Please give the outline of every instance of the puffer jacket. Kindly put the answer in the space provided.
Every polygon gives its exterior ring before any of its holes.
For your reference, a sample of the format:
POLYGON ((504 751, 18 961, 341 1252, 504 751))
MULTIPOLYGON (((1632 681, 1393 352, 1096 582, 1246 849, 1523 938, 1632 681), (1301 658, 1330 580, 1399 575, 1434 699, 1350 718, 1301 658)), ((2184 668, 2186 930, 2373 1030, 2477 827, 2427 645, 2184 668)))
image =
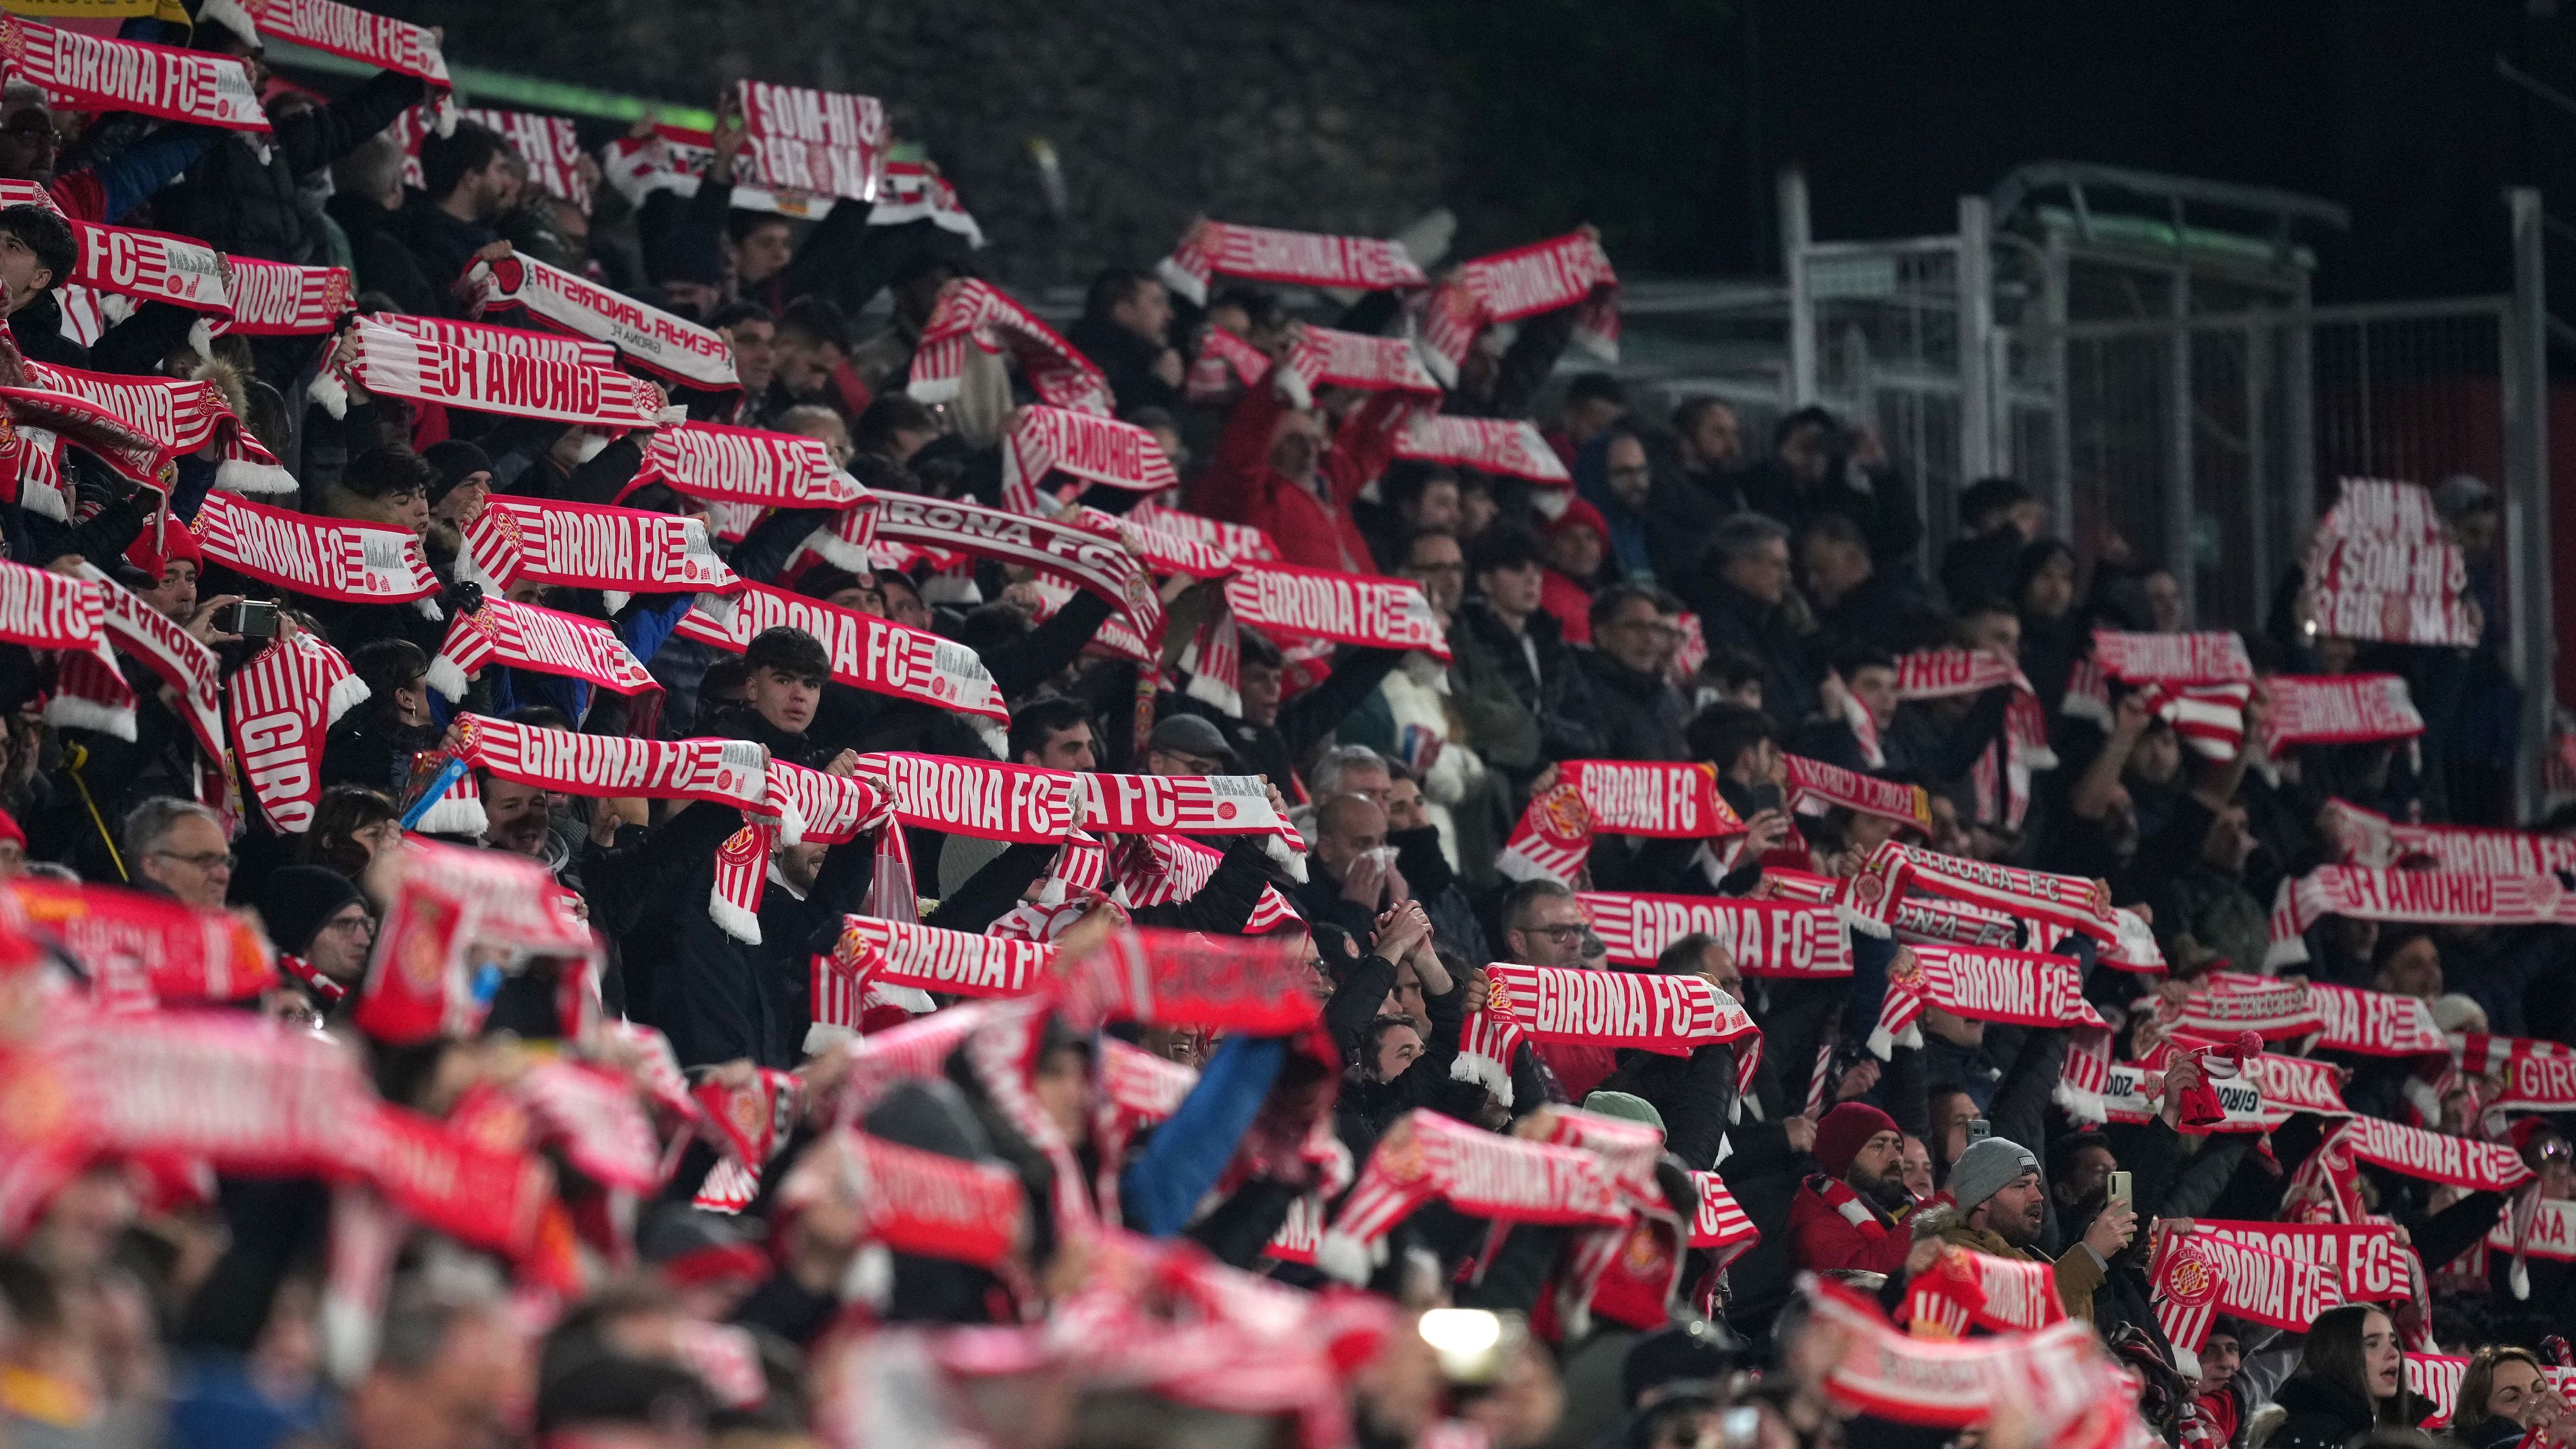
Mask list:
POLYGON ((157 221, 164 229, 201 239, 222 252, 287 263, 312 264, 324 261, 322 224, 299 195, 298 178, 324 168, 383 130, 427 94, 423 80, 384 71, 330 106, 278 121, 267 139, 238 133, 209 148, 194 161, 183 180, 157 200, 157 221))

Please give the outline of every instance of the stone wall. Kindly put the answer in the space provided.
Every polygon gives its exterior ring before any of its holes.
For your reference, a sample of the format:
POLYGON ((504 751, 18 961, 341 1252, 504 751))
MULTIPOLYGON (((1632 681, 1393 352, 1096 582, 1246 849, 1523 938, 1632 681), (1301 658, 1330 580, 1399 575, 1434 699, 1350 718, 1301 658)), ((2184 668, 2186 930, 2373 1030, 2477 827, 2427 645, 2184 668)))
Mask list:
POLYGON ((1196 0, 947 0, 901 5, 832 0, 807 5, 676 0, 558 0, 550 5, 476 0, 396 0, 386 9, 447 28, 448 52, 460 61, 702 105, 739 76, 876 95, 886 101, 898 136, 924 143, 986 230, 990 272, 1023 288, 1080 282, 1105 261, 1148 263, 1166 251, 1195 210, 1232 220, 1345 233, 1386 234, 1450 198, 1459 177, 1458 107, 1426 36, 1400 9, 1352 0, 1305 0, 1293 5, 1196 0), (1046 137, 1058 153, 1069 197, 1065 224, 1052 223, 1029 141, 1046 137))

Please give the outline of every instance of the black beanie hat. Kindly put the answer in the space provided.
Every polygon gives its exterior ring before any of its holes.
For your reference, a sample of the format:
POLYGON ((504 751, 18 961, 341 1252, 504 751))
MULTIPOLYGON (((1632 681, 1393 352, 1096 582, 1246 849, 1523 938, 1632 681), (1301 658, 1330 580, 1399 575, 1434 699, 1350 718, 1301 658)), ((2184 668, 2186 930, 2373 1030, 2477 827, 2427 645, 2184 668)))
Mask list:
POLYGON ((282 951, 303 957, 322 925, 347 906, 362 899, 355 885, 345 876, 323 867, 301 865, 279 868, 264 881, 259 900, 260 913, 273 943, 282 951))
POLYGON ((489 474, 492 470, 492 464, 485 450, 475 443, 459 439, 447 439, 423 448, 420 456, 438 473, 438 479, 428 488, 427 499, 433 507, 471 475, 478 472, 489 474))

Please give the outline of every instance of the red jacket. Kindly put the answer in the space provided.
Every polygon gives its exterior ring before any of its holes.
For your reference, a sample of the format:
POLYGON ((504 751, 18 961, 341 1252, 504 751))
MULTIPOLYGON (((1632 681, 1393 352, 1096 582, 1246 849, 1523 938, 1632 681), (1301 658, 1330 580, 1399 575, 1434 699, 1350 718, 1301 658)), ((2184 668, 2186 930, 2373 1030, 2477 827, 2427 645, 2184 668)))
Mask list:
POLYGON ((1263 528, 1274 540, 1284 563, 1357 574, 1378 572, 1365 539, 1348 512, 1352 501, 1392 461, 1394 436, 1403 405, 1400 394, 1382 394, 1371 399, 1342 426, 1320 460, 1317 481, 1325 495, 1276 471, 1267 462, 1272 433, 1287 405, 1273 386, 1254 386, 1232 408, 1210 465, 1191 488, 1187 501, 1192 509, 1213 517, 1263 528))
POLYGON ((1826 1179, 1812 1177, 1802 1184, 1793 1201, 1790 1222, 1792 1260, 1797 1269, 1809 1271, 1858 1270, 1894 1275, 1900 1272, 1912 1246, 1912 1234, 1864 1199, 1859 1205, 1872 1216, 1878 1233, 1850 1221, 1823 1197, 1816 1184, 1826 1179))
POLYGON ((1550 566, 1543 571, 1540 608, 1558 620, 1563 639, 1570 644, 1588 645, 1594 642, 1590 633, 1589 612, 1593 596, 1570 576, 1550 566))

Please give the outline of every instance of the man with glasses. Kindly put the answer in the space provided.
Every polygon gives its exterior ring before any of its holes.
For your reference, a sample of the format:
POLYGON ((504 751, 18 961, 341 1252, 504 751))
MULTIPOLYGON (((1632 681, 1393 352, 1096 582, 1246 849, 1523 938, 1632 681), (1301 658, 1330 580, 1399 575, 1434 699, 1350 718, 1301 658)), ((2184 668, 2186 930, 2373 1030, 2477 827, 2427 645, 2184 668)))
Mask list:
POLYGON ((1667 676, 1681 638, 1679 601, 1659 590, 1619 583, 1599 591, 1590 605, 1593 648, 1576 656, 1602 706, 1598 722, 1606 758, 1677 761, 1689 758, 1683 727, 1690 713, 1688 703, 1667 676))
POLYGON ((152 797, 137 805, 126 819, 123 834, 125 862, 135 885, 172 896, 199 909, 223 909, 236 862, 216 815, 202 805, 167 797, 152 797))
MULTIPOLYGON (((1499 912, 1507 961, 1524 965, 1579 969, 1583 964, 1587 920, 1570 887, 1554 880, 1542 879, 1521 882, 1508 893, 1499 912)), ((1580 1101, 1616 1070, 1616 1053, 1610 1048, 1575 1042, 1546 1042, 1532 1044, 1539 1062, 1558 1079, 1569 1100, 1580 1101)), ((1528 1110, 1515 1087, 1515 1113, 1528 1110)))
POLYGON ((1465 555, 1456 534, 1445 529, 1425 529, 1414 533, 1405 544, 1398 572, 1421 586, 1445 631, 1465 591, 1466 571, 1465 555))
POLYGON ((281 953, 281 968, 316 1008, 327 1009, 355 989, 365 973, 374 939, 374 921, 363 898, 349 878, 324 867, 298 865, 274 870, 259 889, 259 912, 271 940, 281 953))

